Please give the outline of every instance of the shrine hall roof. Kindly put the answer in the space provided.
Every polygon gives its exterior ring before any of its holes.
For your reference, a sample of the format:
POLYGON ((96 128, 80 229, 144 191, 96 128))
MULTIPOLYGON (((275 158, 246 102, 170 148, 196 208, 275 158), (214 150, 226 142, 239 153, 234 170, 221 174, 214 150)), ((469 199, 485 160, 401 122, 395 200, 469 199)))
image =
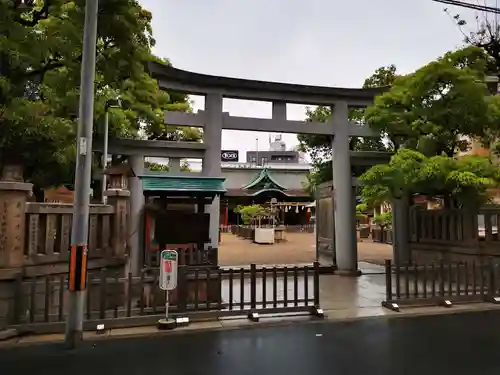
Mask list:
POLYGON ((221 194, 226 192, 224 185, 225 178, 190 176, 171 176, 159 173, 149 173, 139 177, 142 182, 144 192, 160 192, 183 193, 196 194, 194 193, 213 194, 221 194))

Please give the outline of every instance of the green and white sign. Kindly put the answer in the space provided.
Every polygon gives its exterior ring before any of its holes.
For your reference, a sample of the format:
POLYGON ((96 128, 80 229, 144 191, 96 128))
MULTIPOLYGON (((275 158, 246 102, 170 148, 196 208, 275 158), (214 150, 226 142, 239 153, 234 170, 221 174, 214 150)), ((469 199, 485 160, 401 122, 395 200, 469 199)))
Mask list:
POLYGON ((160 289, 168 291, 173 290, 177 287, 178 263, 178 255, 176 251, 172 250, 163 250, 161 253, 160 271, 159 284, 160 289))

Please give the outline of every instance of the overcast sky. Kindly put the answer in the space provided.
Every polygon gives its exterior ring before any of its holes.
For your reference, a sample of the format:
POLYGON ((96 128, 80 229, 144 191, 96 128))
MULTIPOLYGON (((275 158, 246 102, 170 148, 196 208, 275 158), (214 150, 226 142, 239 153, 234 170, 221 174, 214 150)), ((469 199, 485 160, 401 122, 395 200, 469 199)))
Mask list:
MULTIPOLYGON (((462 45, 463 36, 447 14, 443 10, 446 6, 429 0, 358 0, 352 1, 327 0, 139 0, 153 15, 153 30, 157 43, 154 51, 159 57, 168 57, 176 68, 213 75, 303 84, 346 87, 360 87, 367 76, 380 66, 395 64, 400 74, 410 72, 446 52, 462 45)), ((259 137, 259 149, 268 149, 268 133, 223 131, 222 149, 240 149, 240 162, 245 151, 256 149, 256 137, 259 137)), ((225 99, 223 109, 234 115, 265 118, 271 116, 271 104, 225 99)), ((288 106, 288 119, 304 119, 304 106, 288 106)), ((460 8, 449 7, 450 11, 463 14, 472 20, 476 13, 460 8)), ((296 135, 284 135, 289 147, 297 144, 296 135)), ((203 108, 204 101, 196 96, 194 108, 203 108)), ((490 0, 494 6, 497 0, 490 0)))

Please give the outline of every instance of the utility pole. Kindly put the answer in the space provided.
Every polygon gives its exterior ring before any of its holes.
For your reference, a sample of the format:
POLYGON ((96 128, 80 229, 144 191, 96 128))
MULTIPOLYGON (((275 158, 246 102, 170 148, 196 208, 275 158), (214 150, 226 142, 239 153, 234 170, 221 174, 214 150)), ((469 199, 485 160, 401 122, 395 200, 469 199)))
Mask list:
POLYGON ((87 263, 88 226, 91 176, 93 115, 94 107, 94 88, 98 11, 98 0, 86 0, 81 72, 78 131, 77 136, 77 151, 75 182, 75 191, 71 239, 69 274, 69 286, 68 313, 66 322, 65 343, 68 348, 74 348, 77 343, 82 340, 83 332, 83 319, 87 271, 86 267, 87 263))

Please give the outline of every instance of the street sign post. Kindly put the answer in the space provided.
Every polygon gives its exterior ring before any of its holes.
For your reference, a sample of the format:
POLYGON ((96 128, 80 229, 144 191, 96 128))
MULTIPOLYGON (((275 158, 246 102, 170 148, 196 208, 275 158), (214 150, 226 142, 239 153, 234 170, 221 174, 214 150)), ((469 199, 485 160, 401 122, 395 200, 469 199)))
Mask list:
POLYGON ((163 250, 160 255, 160 270, 159 285, 160 289, 165 291, 165 319, 160 319, 158 325, 160 329, 174 329, 176 324, 174 319, 169 319, 169 292, 177 287, 178 263, 178 253, 173 250, 163 250))

